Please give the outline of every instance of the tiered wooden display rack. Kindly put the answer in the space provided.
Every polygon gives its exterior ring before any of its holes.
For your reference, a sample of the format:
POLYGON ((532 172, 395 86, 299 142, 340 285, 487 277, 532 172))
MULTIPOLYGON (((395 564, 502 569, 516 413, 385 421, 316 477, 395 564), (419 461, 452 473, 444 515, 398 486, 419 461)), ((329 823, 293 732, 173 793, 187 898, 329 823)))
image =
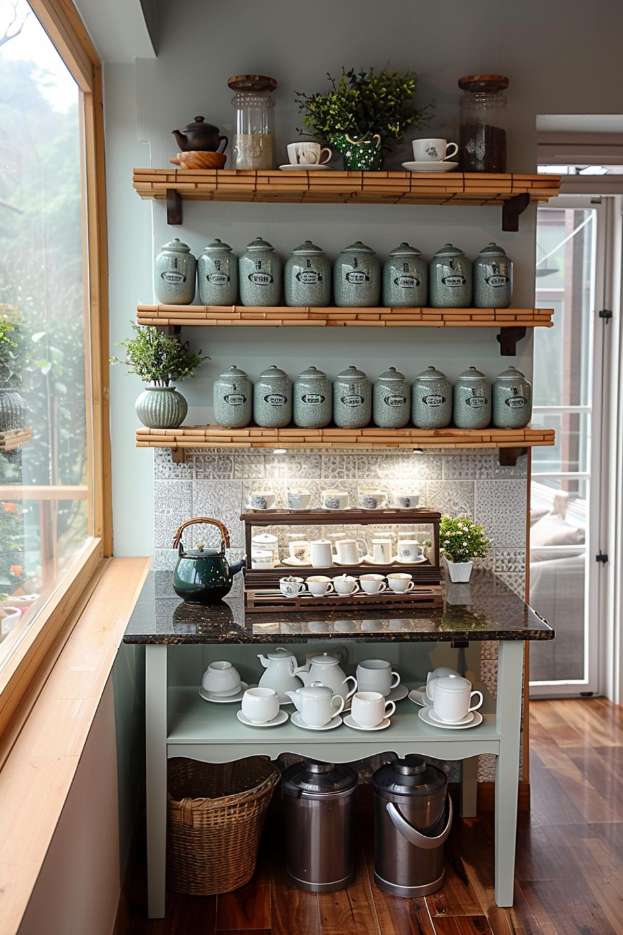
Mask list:
POLYGON ((0 432, 0 452, 11 452, 21 447, 27 443, 32 439, 33 433, 32 427, 24 428, 11 430, 4 432, 0 432))

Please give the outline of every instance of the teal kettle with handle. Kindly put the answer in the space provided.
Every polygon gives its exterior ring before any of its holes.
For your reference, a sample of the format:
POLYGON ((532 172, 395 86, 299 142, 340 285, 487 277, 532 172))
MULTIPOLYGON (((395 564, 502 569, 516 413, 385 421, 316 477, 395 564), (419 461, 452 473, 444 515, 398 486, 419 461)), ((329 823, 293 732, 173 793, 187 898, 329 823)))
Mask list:
POLYGON ((229 532, 223 523, 217 519, 206 517, 197 517, 186 521, 179 526, 174 536, 173 545, 178 551, 178 559, 174 574, 173 587, 177 595, 187 603, 210 604, 218 602, 229 593, 233 582, 233 576, 244 567, 244 560, 230 565, 226 557, 226 550, 230 544, 229 532), (218 548, 201 548, 185 551, 182 541, 182 533, 188 527, 197 524, 208 524, 218 527, 222 539, 218 548))

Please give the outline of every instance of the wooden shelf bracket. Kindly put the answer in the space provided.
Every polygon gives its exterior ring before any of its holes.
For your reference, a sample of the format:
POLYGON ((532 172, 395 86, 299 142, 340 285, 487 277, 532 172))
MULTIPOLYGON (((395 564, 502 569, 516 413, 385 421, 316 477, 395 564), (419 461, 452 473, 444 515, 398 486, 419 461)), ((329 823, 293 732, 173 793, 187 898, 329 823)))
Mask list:
POLYGON ((171 455, 173 463, 177 464, 181 464, 185 463, 186 459, 186 449, 182 448, 171 448, 171 455))
POLYGON ((170 188, 166 189, 167 223, 170 225, 181 225, 183 222, 183 214, 182 197, 176 189, 170 188))
POLYGON ((502 230, 509 232, 517 232, 519 229, 519 215, 523 213, 530 203, 530 195, 527 193, 520 193, 505 200, 503 204, 502 213, 502 230))
POLYGON ((526 333, 526 327, 519 326, 501 328, 497 336, 497 340, 500 346, 500 352, 501 356, 516 356, 517 348, 517 343, 525 337, 526 333))
POLYGON ((500 466, 509 467, 513 467, 516 465, 518 458, 526 454, 528 449, 525 447, 508 447, 499 449, 499 462, 500 466))

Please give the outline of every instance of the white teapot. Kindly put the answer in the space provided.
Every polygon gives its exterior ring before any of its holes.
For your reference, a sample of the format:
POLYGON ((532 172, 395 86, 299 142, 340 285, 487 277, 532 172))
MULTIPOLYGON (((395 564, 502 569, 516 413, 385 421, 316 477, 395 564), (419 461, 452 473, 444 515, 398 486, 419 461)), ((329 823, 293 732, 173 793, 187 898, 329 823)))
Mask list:
POLYGON ((266 671, 262 675, 259 681, 259 687, 273 689, 279 693, 281 703, 288 703, 286 696, 287 691, 294 691, 301 687, 301 681, 294 675, 298 664, 295 656, 284 647, 279 647, 265 655, 258 653, 258 658, 266 671))
POLYGON ((334 693, 339 694, 346 701, 357 691, 357 682, 354 676, 346 676, 340 664, 340 659, 325 653, 310 657, 306 663, 295 670, 296 675, 300 677, 305 686, 310 686, 315 682, 328 687, 332 689, 334 693), (349 690, 348 686, 349 682, 353 682, 353 687, 349 690))

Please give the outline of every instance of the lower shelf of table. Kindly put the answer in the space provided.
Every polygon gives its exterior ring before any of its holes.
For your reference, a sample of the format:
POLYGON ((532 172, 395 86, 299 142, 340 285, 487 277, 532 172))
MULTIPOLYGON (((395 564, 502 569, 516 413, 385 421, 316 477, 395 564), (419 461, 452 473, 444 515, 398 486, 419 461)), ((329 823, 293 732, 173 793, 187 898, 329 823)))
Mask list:
MULTIPOLYGON (((204 702, 195 688, 169 688, 169 710, 168 757, 187 756, 209 762, 225 762, 260 753, 274 758, 287 752, 338 762, 347 762, 390 751, 402 755, 415 752, 443 759, 461 759, 483 753, 497 754, 499 750, 499 736, 491 701, 487 700, 484 721, 478 728, 454 731, 426 726, 418 717, 419 707, 407 699, 399 702, 390 727, 384 731, 370 732, 357 731, 344 725, 327 732, 308 731, 297 727, 290 722, 276 728, 250 728, 240 723, 235 716, 240 704, 221 705, 204 702)), ((288 705, 289 713, 296 709, 288 705)))

